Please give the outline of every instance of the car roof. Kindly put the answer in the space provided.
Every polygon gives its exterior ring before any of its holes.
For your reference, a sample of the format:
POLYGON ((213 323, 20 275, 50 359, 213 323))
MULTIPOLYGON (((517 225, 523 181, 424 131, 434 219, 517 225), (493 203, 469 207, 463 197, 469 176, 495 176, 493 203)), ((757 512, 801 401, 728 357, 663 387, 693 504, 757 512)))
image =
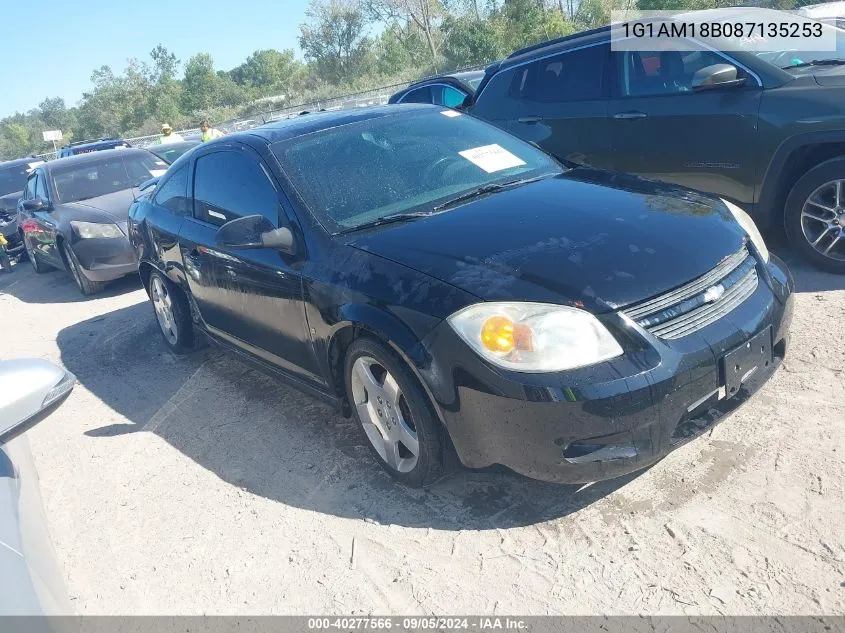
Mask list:
POLYGON ((116 138, 106 138, 78 141, 63 146, 59 149, 76 149, 107 144, 114 144, 125 143, 127 142, 123 139, 115 137, 116 138))
POLYGON ((464 84, 472 90, 472 86, 467 83, 472 79, 484 77, 484 70, 475 70, 473 71, 465 71, 448 74, 436 75, 423 78, 410 84, 396 94, 403 94, 418 87, 431 83, 435 83, 439 81, 450 80, 456 80, 464 84))
POLYGON ((224 142, 228 139, 245 139, 251 137, 258 137, 270 143, 362 121, 394 115, 401 111, 407 113, 426 110, 443 110, 442 106, 436 106, 429 104, 390 104, 388 105, 370 106, 348 110, 316 112, 288 119, 271 122, 246 131, 231 134, 210 143, 219 143, 224 142))
POLYGON ((157 150, 161 150, 169 148, 177 148, 187 146, 195 146, 202 142, 198 139, 188 139, 186 140, 162 144, 152 145, 145 147, 144 149, 154 152, 157 150))
POLYGON ((149 152, 139 148, 125 148, 121 149, 102 150, 97 152, 90 152, 55 159, 39 166, 39 168, 44 168, 49 171, 56 167, 62 167, 78 165, 84 165, 90 163, 101 162, 105 159, 122 155, 126 155, 141 154, 149 156, 149 152))
POLYGON ((29 157, 0 162, 0 169, 36 162, 45 162, 44 158, 32 156, 29 157))

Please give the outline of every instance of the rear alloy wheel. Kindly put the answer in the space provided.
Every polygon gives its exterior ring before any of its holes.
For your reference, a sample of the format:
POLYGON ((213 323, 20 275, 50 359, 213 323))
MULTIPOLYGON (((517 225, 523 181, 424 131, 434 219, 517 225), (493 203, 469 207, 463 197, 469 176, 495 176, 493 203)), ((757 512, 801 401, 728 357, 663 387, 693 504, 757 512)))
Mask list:
POLYGON ((845 158, 828 161, 808 171, 797 183, 788 197, 786 205, 786 231, 792 245, 803 257, 818 267, 832 272, 845 274, 845 158))
POLYGON ((442 426, 432 413, 427 397, 414 377, 395 353, 374 341, 363 338, 353 342, 347 354, 346 369, 347 394, 368 443, 385 469, 394 477, 407 485, 417 487, 433 483, 444 474, 444 452, 448 444, 442 426))
POLYGON ((21 233, 21 238, 24 244, 27 257, 36 273, 46 273, 50 268, 44 264, 38 259, 37 255, 30 245, 28 240, 21 233))
POLYGON ((105 282, 99 282, 91 281, 85 276, 77 259, 72 249, 68 245, 66 241, 62 241, 61 246, 66 264, 82 294, 88 296, 101 292, 105 286, 105 282))
POLYGON ((166 343, 174 353, 181 354, 188 353, 194 349, 194 333, 187 302, 182 292, 175 288, 172 283, 157 272, 152 272, 149 281, 149 294, 159 327, 166 343))

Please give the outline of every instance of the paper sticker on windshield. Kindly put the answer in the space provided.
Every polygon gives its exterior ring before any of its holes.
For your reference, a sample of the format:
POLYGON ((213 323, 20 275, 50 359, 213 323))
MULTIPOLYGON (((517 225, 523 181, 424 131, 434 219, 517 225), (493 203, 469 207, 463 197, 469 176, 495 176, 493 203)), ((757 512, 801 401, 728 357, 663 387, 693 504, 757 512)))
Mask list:
POLYGON ((492 144, 458 152, 460 155, 487 172, 491 173, 518 166, 525 165, 525 162, 497 144, 492 144))
POLYGON ((35 161, 33 162, 27 163, 27 164, 29 168, 27 171, 27 173, 36 167, 44 163, 44 161, 35 161))
POLYGON ((159 177, 165 174, 167 170, 168 169, 151 169, 149 170, 148 170, 152 177, 159 177))
POLYGON ((440 113, 445 116, 451 118, 457 117, 461 116, 461 113, 457 111, 453 110, 444 110, 440 112, 440 113))

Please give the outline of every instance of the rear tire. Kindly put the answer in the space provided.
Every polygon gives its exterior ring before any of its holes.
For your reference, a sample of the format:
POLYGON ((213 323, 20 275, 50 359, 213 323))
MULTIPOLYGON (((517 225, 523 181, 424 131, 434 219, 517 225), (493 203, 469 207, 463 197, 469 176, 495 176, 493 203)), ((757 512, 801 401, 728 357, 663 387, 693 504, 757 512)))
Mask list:
POLYGON ((105 286, 105 282, 97 282, 89 280, 84 274, 80 265, 72 249, 68 245, 66 241, 61 241, 61 247, 65 262, 75 282, 81 293, 85 296, 90 296, 101 292, 105 286))
POLYGON ((172 282, 156 270, 150 273, 148 291, 159 328, 165 342, 172 352, 181 355, 191 353, 195 348, 195 333, 187 300, 183 292, 172 282))
POLYGON ((347 396, 363 437, 384 469, 397 480, 410 487, 422 487, 435 482, 445 474, 447 461, 445 457, 450 445, 444 429, 432 410, 428 397, 410 370, 398 355, 386 346, 370 338, 359 338, 352 343, 347 351, 345 365, 345 381, 347 396))
POLYGON ((793 248, 806 260, 816 267, 834 273, 845 274, 845 157, 839 157, 820 164, 806 172, 795 184, 788 197, 784 207, 786 235, 793 248))
POLYGON ((13 270, 12 264, 7 252, 3 249, 0 253, 0 269, 5 271, 12 272, 13 270))
POLYGON ((32 265, 33 268, 37 274, 42 274, 49 271, 50 267, 44 264, 38 259, 37 255, 31 247, 23 233, 21 231, 21 238, 24 244, 26 256, 32 265))

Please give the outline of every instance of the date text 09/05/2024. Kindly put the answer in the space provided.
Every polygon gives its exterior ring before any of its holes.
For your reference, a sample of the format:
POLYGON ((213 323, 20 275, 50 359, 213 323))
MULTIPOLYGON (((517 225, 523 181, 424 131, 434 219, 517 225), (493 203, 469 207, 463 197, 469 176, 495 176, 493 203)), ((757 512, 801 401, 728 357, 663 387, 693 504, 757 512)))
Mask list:
POLYGON ((621 25, 624 37, 647 38, 718 38, 722 37, 731 38, 819 38, 823 36, 823 26, 821 22, 739 22, 684 22, 669 20, 671 21, 625 22, 621 25))
POLYGON ((516 618, 504 617, 451 617, 417 616, 396 618, 372 616, 373 617, 319 617, 309 618, 307 625, 309 630, 390 630, 407 631, 430 630, 434 631, 451 630, 472 630, 484 632, 499 630, 524 630, 528 628, 524 620, 516 618))

